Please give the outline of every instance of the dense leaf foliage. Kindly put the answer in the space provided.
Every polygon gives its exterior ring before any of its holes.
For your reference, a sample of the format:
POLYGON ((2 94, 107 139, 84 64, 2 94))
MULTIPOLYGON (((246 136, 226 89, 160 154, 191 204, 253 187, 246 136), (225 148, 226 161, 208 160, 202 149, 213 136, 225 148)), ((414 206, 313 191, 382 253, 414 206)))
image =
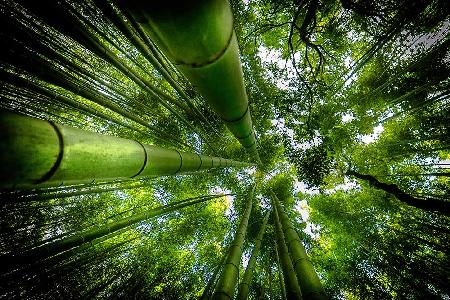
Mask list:
MULTIPOLYGON (((261 163, 254 167, 217 169, 185 175, 49 186, 28 186, 0 191, 0 298, 43 299, 75 298, 194 299, 211 295, 249 201, 254 201, 248 221, 239 273, 241 281, 267 212, 272 210, 271 191, 275 193, 301 239, 330 299, 450 299, 450 284, 450 2, 445 0, 402 1, 304 0, 296 1, 236 0, 231 2, 244 77, 261 163), (162 207, 171 207, 200 199, 204 201, 143 219, 88 240, 86 234, 162 207), (76 239, 81 242, 51 255, 51 247, 76 239), (20 263, 10 257, 28 257, 20 263)), ((123 1, 109 0, 58 1, 4 0, 0 2, 0 37, 2 45, 0 59, 0 109, 18 113, 93 132, 125 138, 173 149, 255 163, 196 89, 145 33, 123 6, 123 1)), ((249 286, 250 299, 281 299, 285 294, 278 254, 276 217, 269 215, 249 286)))

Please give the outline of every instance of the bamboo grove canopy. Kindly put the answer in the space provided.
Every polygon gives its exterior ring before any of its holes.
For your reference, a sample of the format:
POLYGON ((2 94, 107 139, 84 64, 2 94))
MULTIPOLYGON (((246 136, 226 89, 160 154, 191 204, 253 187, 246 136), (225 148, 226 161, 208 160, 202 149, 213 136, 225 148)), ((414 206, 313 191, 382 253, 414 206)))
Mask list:
POLYGON ((450 2, 446 0, 405 1, 339 0, 272 1, 252 0, 165 1, 111 0, 1 0, 0 5, 1 54, 0 59, 0 299, 326 299, 448 299, 450 271, 450 2))

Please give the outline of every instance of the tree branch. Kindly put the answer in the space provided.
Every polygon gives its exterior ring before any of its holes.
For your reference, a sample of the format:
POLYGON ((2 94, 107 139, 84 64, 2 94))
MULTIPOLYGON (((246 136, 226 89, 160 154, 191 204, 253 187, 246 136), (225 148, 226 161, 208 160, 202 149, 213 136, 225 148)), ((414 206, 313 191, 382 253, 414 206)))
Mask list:
POLYGON ((371 185, 376 188, 382 190, 391 194, 397 198, 397 199, 406 204, 423 210, 430 211, 435 211, 447 216, 450 216, 450 202, 434 198, 427 198, 423 199, 417 198, 411 195, 406 193, 399 188, 396 184, 388 184, 378 181, 374 176, 363 174, 357 172, 352 170, 348 170, 345 175, 350 175, 355 177, 367 181, 371 185))

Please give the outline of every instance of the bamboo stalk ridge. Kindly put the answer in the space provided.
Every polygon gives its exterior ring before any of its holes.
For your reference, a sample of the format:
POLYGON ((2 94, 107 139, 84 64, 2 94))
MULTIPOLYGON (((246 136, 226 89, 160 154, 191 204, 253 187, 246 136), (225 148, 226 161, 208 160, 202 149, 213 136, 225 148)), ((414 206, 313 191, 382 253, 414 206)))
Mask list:
POLYGON ((97 180, 109 180, 150 176, 172 175, 221 167, 242 167, 250 164, 217 157, 213 157, 162 148, 152 145, 142 144, 136 141, 86 131, 0 110, 0 189, 15 188, 32 185, 41 184, 57 185, 90 182, 97 180))
POLYGON ((259 162, 256 139, 252 124, 247 96, 245 90, 237 40, 233 28, 233 17, 228 1, 224 0, 214 0, 212 1, 181 1, 152 3, 139 1, 122 1, 136 21, 141 24, 151 38, 178 68, 191 82, 226 124, 228 128, 250 154, 259 162))

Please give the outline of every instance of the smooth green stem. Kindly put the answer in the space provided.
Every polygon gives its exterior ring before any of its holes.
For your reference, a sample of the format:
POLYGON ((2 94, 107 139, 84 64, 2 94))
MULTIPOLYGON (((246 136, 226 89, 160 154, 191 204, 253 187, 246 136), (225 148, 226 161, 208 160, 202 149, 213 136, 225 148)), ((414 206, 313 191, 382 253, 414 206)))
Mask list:
POLYGON ((185 1, 177 3, 176 7, 170 2, 147 3, 135 0, 122 2, 136 21, 142 25, 146 32, 165 54, 190 81, 226 124, 228 128, 244 147, 255 159, 259 164, 260 160, 257 150, 256 139, 252 124, 247 96, 244 84, 237 40, 233 28, 233 17, 228 1, 224 0, 198 1, 185 1))
POLYGON ((245 211, 243 215, 237 231, 233 242, 230 246, 226 262, 224 266, 215 291, 213 295, 212 299, 216 300, 219 299, 233 299, 234 292, 238 279, 239 271, 239 267, 243 250, 244 242, 247 230, 248 222, 252 207, 253 197, 253 190, 249 195, 245 211))
POLYGON ((273 206, 273 210, 275 230, 277 244, 279 255, 280 260, 283 272, 284 283, 286 295, 286 299, 293 299, 302 300, 302 293, 300 289, 296 274, 294 269, 293 264, 288 252, 288 248, 286 245, 282 229, 282 226, 280 222, 279 215, 275 206, 273 206))
POLYGON ((243 278, 239 286, 238 294, 236 299, 240 299, 244 300, 248 298, 249 289, 252 279, 254 269, 256 265, 256 260, 261 246, 261 242, 264 234, 266 225, 271 211, 268 211, 265 216, 255 241, 254 247, 243 278))
POLYGON ((150 185, 142 183, 136 185, 121 187, 101 188, 82 190, 74 190, 66 192, 54 193, 28 195, 21 197, 17 197, 13 194, 8 197, 4 197, 2 201, 6 202, 7 201, 19 203, 19 202, 38 201, 43 201, 55 199, 65 198, 91 194, 98 194, 105 193, 113 191, 118 191, 116 190, 124 191, 128 189, 138 189, 142 187, 148 186, 150 185))
POLYGON ((230 248, 227 248, 219 263, 216 267, 214 272, 204 290, 201 297, 200 298, 201 300, 205 300, 209 299, 211 294, 214 290, 215 284, 216 284, 218 275, 222 268, 228 256, 228 249, 230 248))
POLYGON ((5 189, 37 184, 70 184, 88 182, 95 180, 113 180, 117 179, 159 175, 172 175, 220 167, 246 166, 249 164, 216 157, 212 157, 166 149, 151 145, 142 144, 136 141, 90 132, 12 113, 0 111, 0 188, 5 189))
POLYGON ((327 299, 321 283, 317 274, 308 258, 304 247, 297 233, 282 207, 276 195, 270 190, 273 205, 277 210, 288 249, 298 280, 302 293, 304 299, 321 300, 327 299))
POLYGON ((280 288, 282 296, 282 300, 285 300, 286 298, 286 290, 284 281, 284 277, 281 268, 281 262, 279 256, 277 247, 274 247, 275 249, 276 258, 278 271, 280 288))

